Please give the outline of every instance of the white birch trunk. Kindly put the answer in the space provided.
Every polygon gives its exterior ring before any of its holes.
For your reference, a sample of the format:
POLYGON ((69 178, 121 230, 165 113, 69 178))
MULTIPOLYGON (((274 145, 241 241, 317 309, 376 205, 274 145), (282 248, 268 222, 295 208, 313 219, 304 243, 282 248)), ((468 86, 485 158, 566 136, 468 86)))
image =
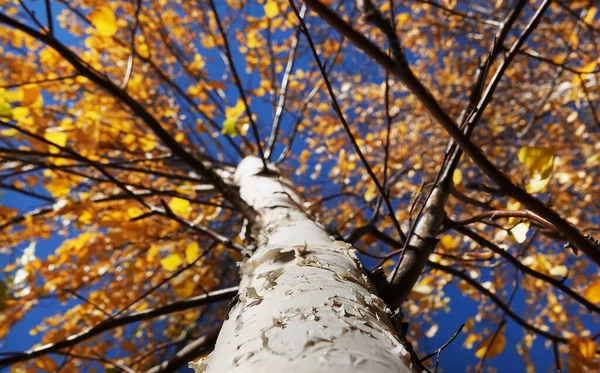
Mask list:
POLYGON ((259 246, 249 259, 242 264, 239 300, 232 308, 227 319, 224 323, 213 352, 206 358, 189 364, 196 372, 217 373, 233 372, 254 373, 270 372, 303 373, 365 372, 372 373, 413 373, 410 357, 393 330, 383 302, 378 296, 358 263, 358 259, 349 244, 334 240, 302 211, 302 201, 288 181, 276 175, 261 175, 262 161, 250 156, 241 162, 235 174, 242 198, 259 213, 260 219, 255 224, 252 232, 259 246))

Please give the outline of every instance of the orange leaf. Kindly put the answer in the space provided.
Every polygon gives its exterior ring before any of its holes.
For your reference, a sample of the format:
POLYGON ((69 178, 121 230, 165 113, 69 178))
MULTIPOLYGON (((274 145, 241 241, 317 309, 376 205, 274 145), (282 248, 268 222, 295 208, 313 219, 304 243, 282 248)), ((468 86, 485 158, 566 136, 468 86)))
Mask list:
POLYGON ((491 334, 483 340, 475 352, 475 356, 479 358, 490 358, 498 355, 502 352, 505 347, 506 342, 503 330, 496 333, 491 334))
POLYGON ((43 356, 36 359, 35 360, 35 365, 40 369, 44 371, 51 372, 53 372, 57 370, 58 366, 56 362, 51 358, 48 356, 43 356))
POLYGON ((569 373, 580 373, 596 371, 600 366, 600 365, 595 358, 596 348, 597 348, 596 344, 593 340, 589 339, 575 337, 570 339, 568 344, 569 348, 569 351, 567 364, 569 373))
POLYGON ((593 303, 600 303, 600 279, 597 279, 590 284, 589 284, 585 291, 584 296, 588 300, 593 303))

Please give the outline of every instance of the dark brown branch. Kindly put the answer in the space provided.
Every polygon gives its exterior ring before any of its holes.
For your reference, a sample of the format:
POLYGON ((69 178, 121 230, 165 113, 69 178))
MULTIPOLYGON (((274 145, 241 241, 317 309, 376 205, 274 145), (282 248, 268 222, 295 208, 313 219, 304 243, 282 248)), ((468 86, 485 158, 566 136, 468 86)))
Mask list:
MULTIPOLYGON (((493 180, 513 198, 557 227, 571 244, 581 250, 596 264, 600 266, 600 250, 581 234, 581 232, 542 202, 513 183, 510 178, 497 168, 469 138, 464 135, 456 123, 440 105, 434 97, 421 83, 408 66, 398 63, 382 51, 367 38, 355 30, 351 26, 328 7, 317 0, 304 0, 307 5, 323 19, 345 36, 357 47, 400 80, 419 100, 433 117, 450 135, 479 168, 493 180)), ((538 10, 537 14, 541 14, 548 7, 551 0, 545 0, 538 10)))
POLYGON ((221 35, 225 52, 234 80, 235 84, 237 87, 241 98, 244 104, 246 113, 256 142, 260 157, 263 161, 264 169, 267 170, 266 158, 262 146, 259 132, 258 131, 258 127, 254 119, 247 99, 243 88, 242 83, 234 63, 234 61, 227 37, 227 34, 224 29, 220 19, 215 5, 213 0, 209 0, 209 4, 215 18, 216 23, 221 35))
POLYGON ((466 273, 454 268, 438 263, 428 261, 427 263, 430 267, 452 275, 463 280, 478 291, 478 292, 487 297, 491 300, 514 321, 523 328, 549 340, 564 344, 568 343, 567 338, 545 331, 529 323, 518 315, 494 293, 484 287, 466 273))
POLYGON ((406 239, 399 222, 396 217, 394 210, 388 197, 382 185, 379 181, 361 150, 343 114, 329 80, 328 75, 321 61, 307 27, 299 11, 292 0, 288 1, 301 26, 301 31, 305 36, 309 45, 315 61, 317 64, 331 99, 331 105, 338 116, 347 135, 350 141, 372 181, 375 185, 380 195, 384 200, 388 211, 388 215, 391 219, 397 232, 402 240, 406 239))
POLYGON ((556 279, 546 274, 537 271, 521 263, 521 261, 516 258, 505 250, 499 247, 490 241, 465 227, 459 227, 454 230, 468 237, 478 244, 489 249, 490 250, 505 259, 517 269, 526 274, 543 281, 559 290, 586 308, 588 310, 600 314, 600 306, 594 304, 569 287, 565 285, 563 280, 556 279))
POLYGON ((25 361, 52 353, 57 353, 64 349, 78 344, 97 335, 115 328, 137 322, 150 319, 169 314, 229 299, 233 297, 238 291, 238 287, 226 288, 228 289, 217 290, 209 293, 159 307, 130 314, 122 317, 111 319, 67 338, 63 340, 19 353, 0 359, 0 367, 5 367, 16 363, 25 361))

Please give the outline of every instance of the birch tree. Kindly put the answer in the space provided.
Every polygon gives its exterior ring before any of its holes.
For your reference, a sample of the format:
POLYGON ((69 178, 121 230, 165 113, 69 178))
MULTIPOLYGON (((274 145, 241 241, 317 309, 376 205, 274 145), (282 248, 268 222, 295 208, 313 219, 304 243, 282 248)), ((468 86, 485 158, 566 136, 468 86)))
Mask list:
POLYGON ((258 372, 282 369, 297 372, 434 372, 460 352, 462 370, 511 369, 530 372, 549 369, 582 372, 597 370, 600 302, 598 225, 599 195, 598 37, 600 22, 597 5, 586 1, 364 0, 355 2, 323 0, 132 1, 66 0, 26 1, 0 0, 0 249, 0 367, 16 371, 199 372, 258 372), (553 359, 532 360, 541 349, 553 359))

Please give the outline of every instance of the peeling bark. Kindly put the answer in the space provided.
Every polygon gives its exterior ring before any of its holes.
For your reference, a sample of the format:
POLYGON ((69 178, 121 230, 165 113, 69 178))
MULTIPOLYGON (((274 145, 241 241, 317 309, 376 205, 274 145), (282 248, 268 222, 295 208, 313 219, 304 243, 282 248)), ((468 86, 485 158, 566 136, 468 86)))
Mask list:
POLYGON ((302 200, 289 181, 281 177, 275 167, 265 173, 261 159, 250 157, 241 162, 235 174, 242 199, 258 212, 259 217, 252 227, 252 234, 257 243, 257 248, 246 261, 240 264, 241 277, 239 299, 231 308, 227 319, 224 323, 212 354, 189 365, 197 372, 242 372, 246 373, 275 371, 323 373, 346 372, 410 373, 418 371, 390 322, 389 311, 367 278, 351 245, 332 238, 302 211, 302 200))

